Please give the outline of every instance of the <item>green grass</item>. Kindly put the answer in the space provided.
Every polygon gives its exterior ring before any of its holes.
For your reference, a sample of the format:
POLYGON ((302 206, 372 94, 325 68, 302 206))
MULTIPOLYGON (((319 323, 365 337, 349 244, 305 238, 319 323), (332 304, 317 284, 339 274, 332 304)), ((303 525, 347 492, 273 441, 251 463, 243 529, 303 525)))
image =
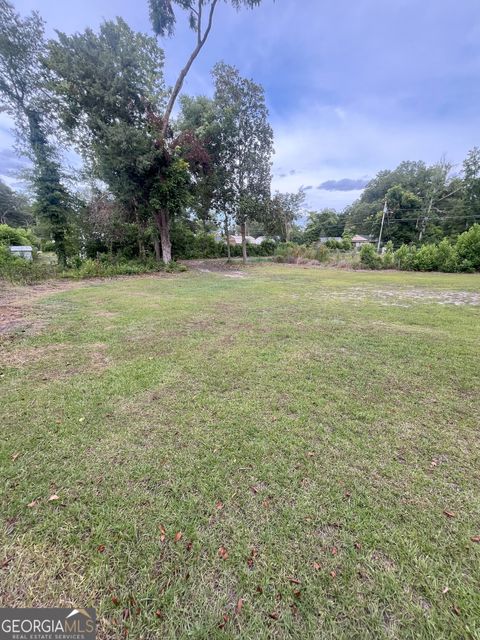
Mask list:
POLYGON ((49 321, 38 333, 28 332, 3 340, 0 391, 2 439, 0 461, 3 567, 0 571, 1 606, 95 606, 100 623, 98 637, 144 639, 173 638, 311 639, 394 638, 480 638, 480 545, 470 539, 480 534, 480 331, 480 276, 346 272, 267 265, 248 268, 243 279, 219 273, 194 273, 93 283, 37 300, 31 313, 49 321), (218 556, 220 546, 229 552, 226 560, 218 556))

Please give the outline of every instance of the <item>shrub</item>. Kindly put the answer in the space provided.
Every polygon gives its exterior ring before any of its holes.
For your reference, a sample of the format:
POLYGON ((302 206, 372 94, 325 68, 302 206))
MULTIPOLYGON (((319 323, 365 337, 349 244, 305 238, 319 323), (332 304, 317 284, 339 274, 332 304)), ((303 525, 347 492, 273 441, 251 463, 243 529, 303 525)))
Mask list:
POLYGON ((470 270, 480 270, 480 224, 476 223, 469 230, 461 234, 458 238, 455 246, 460 262, 461 270, 469 271, 470 270))
POLYGON ((413 258, 413 269, 420 271, 432 271, 437 270, 438 264, 438 247, 434 244, 425 244, 416 252, 413 258))
POLYGON ((377 252, 375 248, 372 244, 365 244, 360 251, 360 259, 362 266, 371 269, 382 269, 382 258, 377 252))
POLYGON ((387 269, 391 269, 395 266, 394 261, 394 252, 393 243, 391 240, 387 242, 385 249, 386 249, 384 255, 382 256, 383 260, 383 268, 387 269))
POLYGON ((6 224, 0 224, 0 244, 8 246, 10 245, 23 246, 28 245, 33 246, 37 246, 38 242, 30 230, 19 228, 13 228, 6 224))
POLYGON ((402 270, 413 270, 414 266, 413 264, 416 247, 403 244, 394 254, 394 264, 397 269, 402 270))
POLYGON ((453 272, 458 271, 459 265, 458 253, 456 249, 446 237, 437 245, 437 270, 444 272, 453 272))

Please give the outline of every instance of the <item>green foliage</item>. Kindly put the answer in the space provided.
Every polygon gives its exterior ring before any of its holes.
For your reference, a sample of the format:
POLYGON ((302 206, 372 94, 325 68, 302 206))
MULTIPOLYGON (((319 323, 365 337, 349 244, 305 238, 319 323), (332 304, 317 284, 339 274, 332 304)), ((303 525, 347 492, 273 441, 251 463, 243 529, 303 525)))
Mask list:
POLYGON ((34 247, 38 245, 38 241, 34 236, 31 230, 19 228, 13 228, 6 224, 0 224, 0 245, 9 245, 24 246, 29 245, 34 247))
POLYGON ((19 194, 14 191, 0 179, 0 223, 7 224, 16 227, 22 227, 26 226, 32 222, 32 217, 30 207, 27 198, 19 194))
POLYGON ((385 248, 385 252, 382 257, 383 259, 383 268, 389 269, 394 267, 394 249, 392 241, 388 241, 385 248))
POLYGON ((366 268, 373 269, 378 269, 382 268, 382 258, 377 252, 375 248, 372 244, 366 244, 361 247, 360 253, 360 261, 362 266, 366 268))
POLYGON ((463 265, 463 270, 470 270, 470 269, 478 271, 480 270, 480 224, 474 224, 469 230, 460 235, 456 243, 456 248, 460 260, 463 265))
POLYGON ((48 91, 43 63, 46 49, 43 21, 36 12, 23 19, 16 13, 12 5, 5 0, 0 0, 0 110, 4 110, 12 116, 16 125, 17 137, 26 147, 26 151, 34 162, 33 185, 36 196, 35 213, 46 224, 53 240, 59 263, 65 264, 67 255, 68 215, 71 208, 70 196, 64 185, 56 151, 50 139, 52 130, 52 119, 51 115, 52 101, 48 91))
POLYGON ((39 264, 35 261, 28 261, 22 258, 13 256, 5 244, 0 243, 0 281, 5 280, 15 284, 23 284, 28 285, 54 277, 57 273, 56 267, 48 265, 39 264))
POLYGON ((319 241, 321 237, 328 237, 333 238, 342 236, 345 230, 345 215, 337 213, 334 209, 324 209, 319 212, 314 211, 310 212, 304 234, 304 239, 307 244, 311 244, 319 241))
POLYGON ((425 244, 418 248, 414 245, 403 244, 398 250, 393 253, 393 243, 388 243, 386 252, 383 257, 377 255, 372 244, 363 246, 360 253, 362 265, 373 269, 394 267, 400 270, 455 272, 459 271, 468 272, 480 271, 480 224, 475 224, 467 231, 460 235, 454 244, 447 237, 437 244, 433 243, 425 244))

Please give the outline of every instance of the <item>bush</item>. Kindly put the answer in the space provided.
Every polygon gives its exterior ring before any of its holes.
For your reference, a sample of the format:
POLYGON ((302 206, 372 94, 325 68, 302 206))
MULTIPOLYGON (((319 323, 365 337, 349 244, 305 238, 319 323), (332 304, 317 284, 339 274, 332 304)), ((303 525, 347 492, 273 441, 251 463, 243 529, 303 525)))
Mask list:
POLYGON ((361 265, 369 269, 382 269, 382 258, 377 252, 375 248, 372 244, 365 244, 360 251, 360 259, 361 265))
POLYGON ((413 257, 413 269, 420 271, 433 271, 438 269, 438 247, 434 244, 425 244, 417 251, 413 257))
POLYGON ((6 245, 0 245, 0 278, 8 281, 14 284, 33 284, 57 276, 58 272, 56 266, 52 265, 40 264, 34 261, 28 261, 18 257, 13 256, 6 245))
POLYGON ((391 240, 386 243, 385 252, 382 257, 383 261, 383 269, 390 269, 395 266, 394 261, 394 252, 393 243, 391 240))
POLYGON ((414 258, 416 250, 416 247, 403 244, 394 254, 394 264, 397 269, 402 270, 413 270, 414 266, 414 258))
POLYGON ((458 255, 461 269, 466 271, 473 270, 480 271, 480 224, 476 223, 470 229, 459 236, 456 243, 455 248, 458 255))
POLYGON ((458 271, 459 267, 458 263, 459 259, 457 250, 446 237, 438 244, 437 251, 437 270, 444 272, 454 272, 458 271))
POLYGON ((0 224, 0 244, 8 246, 12 245, 21 246, 37 246, 38 242, 30 230, 19 228, 13 228, 6 224, 0 224))
MULTIPOLYGON (((87 259, 77 268, 67 270, 62 273, 62 277, 78 279, 86 278, 107 277, 111 277, 125 275, 137 275, 145 273, 163 271, 168 269, 170 265, 167 266, 149 259, 147 262, 119 260, 121 261, 113 261, 109 260, 109 256, 104 256, 98 260, 87 259)), ((171 266, 170 271, 176 268, 171 266)))

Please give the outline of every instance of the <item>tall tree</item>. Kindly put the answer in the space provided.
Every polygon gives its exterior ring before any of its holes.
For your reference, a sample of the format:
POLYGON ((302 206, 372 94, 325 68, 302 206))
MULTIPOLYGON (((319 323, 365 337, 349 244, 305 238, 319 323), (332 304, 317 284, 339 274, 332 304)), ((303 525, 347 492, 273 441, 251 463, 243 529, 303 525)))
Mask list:
POLYGON ((162 179, 166 164, 163 151, 156 145, 159 113, 164 103, 163 68, 163 51, 158 47, 155 38, 134 32, 122 19, 104 22, 97 33, 89 29, 82 33, 69 36, 58 32, 58 41, 50 42, 47 63, 53 78, 52 87, 58 97, 57 110, 66 133, 82 154, 91 174, 106 183, 129 220, 137 224, 139 252, 140 256, 144 255, 143 236, 148 217, 153 215, 152 194, 162 179))
MULTIPOLYGON (((167 161, 170 157, 167 147, 167 140, 172 113, 183 86, 185 80, 194 62, 203 48, 211 32, 215 16, 220 0, 149 0, 150 16, 153 29, 156 35, 162 37, 174 35, 177 19, 176 10, 187 13, 190 27, 195 34, 193 48, 185 64, 181 69, 171 92, 165 109, 159 125, 160 134, 159 141, 160 146, 165 148, 165 157, 167 161)), ((159 209, 156 214, 156 218, 164 250, 164 259, 168 258, 171 248, 170 235, 171 213, 168 202, 159 202, 159 209)), ((237 9, 244 7, 252 8, 259 5, 262 0, 224 0, 237 9)))
POLYGON ((223 200, 226 210, 231 212, 240 228, 243 248, 243 261, 247 260, 246 226, 249 219, 257 219, 263 217, 270 202, 271 170, 271 159, 273 152, 273 132, 268 120, 268 112, 263 88, 252 81, 242 78, 235 67, 220 63, 215 66, 213 74, 215 79, 215 108, 218 127, 218 150, 220 163, 223 167, 222 184, 223 200))
POLYGON ((464 190, 465 212, 471 224, 472 224, 480 219, 480 147, 474 147, 468 154, 463 164, 464 178, 464 190))
POLYGON ((41 220, 47 222, 52 238, 55 243, 55 250, 60 264, 66 264, 66 240, 68 221, 71 204, 69 193, 63 184, 59 162, 50 139, 53 129, 49 113, 50 98, 47 92, 43 62, 46 46, 44 35, 44 23, 37 12, 32 12, 30 16, 22 18, 7 0, 0 0, 0 109, 8 113, 15 120, 17 137, 26 146, 26 150, 34 164, 33 184, 36 195, 36 212, 41 220))
POLYGON ((24 227, 29 225, 32 221, 31 208, 26 197, 14 191, 0 179, 0 224, 7 224, 13 227, 24 227))
POLYGON ((278 235, 284 243, 289 241, 294 224, 301 214, 301 211, 305 201, 305 193, 302 189, 295 193, 281 193, 277 191, 272 198, 270 205, 268 217, 266 221, 266 229, 270 235, 278 235))

